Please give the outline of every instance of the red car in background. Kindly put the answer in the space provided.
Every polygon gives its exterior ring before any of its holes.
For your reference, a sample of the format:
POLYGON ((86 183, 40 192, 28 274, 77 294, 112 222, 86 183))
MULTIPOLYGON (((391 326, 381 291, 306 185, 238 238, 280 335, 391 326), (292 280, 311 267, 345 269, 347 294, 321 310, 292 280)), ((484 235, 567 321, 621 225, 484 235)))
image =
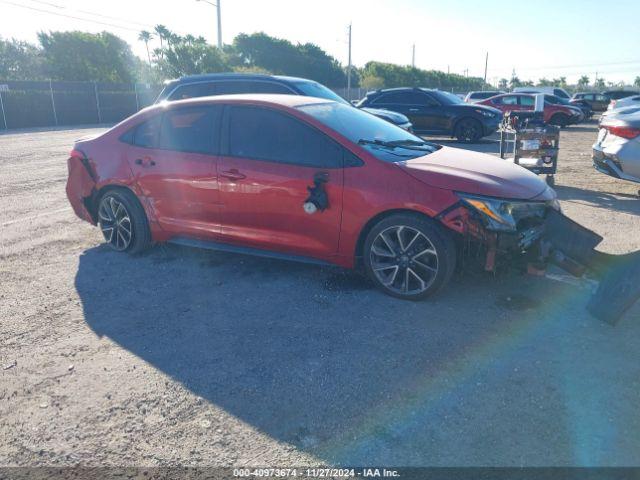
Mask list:
POLYGON ((458 256, 474 241, 486 252, 485 269, 495 269, 496 256, 534 254, 546 231, 543 224, 554 216, 561 218, 555 192, 532 172, 492 156, 433 144, 383 120, 345 104, 324 99, 290 95, 235 95, 192 99, 160 104, 147 108, 100 135, 77 141, 68 160, 67 196, 77 216, 100 227, 106 243, 116 251, 138 253, 156 242, 171 242, 230 251, 332 264, 352 269, 360 264, 377 286, 390 295, 408 299, 420 299, 440 289, 452 278, 458 256))
MULTIPOLYGON (((498 109, 505 113, 513 111, 530 111, 534 110, 535 102, 535 95, 529 94, 509 93, 495 96, 476 103, 493 107, 498 109)), ((577 123, 585 117, 579 108, 558 104, 553 104, 545 101, 544 112, 544 119, 545 123, 562 127, 577 123)))

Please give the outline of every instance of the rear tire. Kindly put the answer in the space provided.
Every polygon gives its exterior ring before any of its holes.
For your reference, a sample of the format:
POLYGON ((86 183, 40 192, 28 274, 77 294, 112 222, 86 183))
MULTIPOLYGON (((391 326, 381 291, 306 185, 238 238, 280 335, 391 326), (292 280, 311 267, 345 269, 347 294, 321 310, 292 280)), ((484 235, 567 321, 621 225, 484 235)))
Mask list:
POLYGON ((459 141, 469 143, 476 143, 483 137, 483 129, 482 125, 479 121, 472 118, 462 118, 456 125, 454 135, 459 141))
POLYGON ((418 214, 402 213, 386 217, 373 227, 366 237, 363 250, 365 270, 375 285, 386 294, 399 298, 410 300, 420 300, 436 293, 448 284, 455 270, 456 260, 456 249, 454 241, 446 230, 429 219, 418 214))
POLYGON ((138 199, 131 191, 119 188, 106 191, 100 198, 98 205, 98 221, 106 243, 114 250, 135 254, 142 252, 151 245, 151 235, 146 214, 138 199))

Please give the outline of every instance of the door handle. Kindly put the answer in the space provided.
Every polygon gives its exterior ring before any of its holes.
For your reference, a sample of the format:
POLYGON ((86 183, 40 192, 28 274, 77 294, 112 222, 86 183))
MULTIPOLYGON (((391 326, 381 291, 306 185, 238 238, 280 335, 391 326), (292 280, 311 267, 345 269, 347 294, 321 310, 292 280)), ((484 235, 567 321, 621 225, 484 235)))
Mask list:
POLYGON ((148 157, 144 157, 146 158, 139 158, 135 160, 135 164, 138 165, 145 167, 148 166, 155 166, 156 164, 157 163, 148 157))
POLYGON ((411 108, 410 107, 409 112, 418 112, 421 111, 417 108, 411 108))
POLYGON ((222 171, 219 176, 233 180, 241 180, 246 178, 246 175, 245 175, 241 173, 236 169, 232 169, 227 171, 222 171))

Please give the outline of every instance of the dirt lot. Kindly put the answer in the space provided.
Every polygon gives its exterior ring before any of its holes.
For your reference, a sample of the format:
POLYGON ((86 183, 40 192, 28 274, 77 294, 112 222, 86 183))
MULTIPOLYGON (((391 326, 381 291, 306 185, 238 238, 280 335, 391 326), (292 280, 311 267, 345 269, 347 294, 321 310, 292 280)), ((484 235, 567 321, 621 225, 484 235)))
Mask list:
MULTIPOLYGON (((305 465, 323 463, 359 465, 588 465, 625 466, 640 465, 640 309, 637 305, 615 328, 595 320, 584 311, 587 290, 544 279, 520 276, 494 278, 480 274, 458 278, 449 290, 430 302, 401 302, 379 293, 357 275, 310 266, 174 247, 158 247, 137 259, 112 252, 102 245, 98 230, 75 218, 65 198, 66 156, 74 139, 94 130, 62 130, 1 135, 0 144, 0 465, 305 465)), ((558 191, 567 214, 607 237, 602 249, 617 253, 640 249, 640 200, 633 194, 638 188, 600 175, 591 168, 590 147, 596 135, 595 125, 580 125, 563 131, 558 191)), ((495 152, 496 143, 486 142, 473 148, 495 152)))

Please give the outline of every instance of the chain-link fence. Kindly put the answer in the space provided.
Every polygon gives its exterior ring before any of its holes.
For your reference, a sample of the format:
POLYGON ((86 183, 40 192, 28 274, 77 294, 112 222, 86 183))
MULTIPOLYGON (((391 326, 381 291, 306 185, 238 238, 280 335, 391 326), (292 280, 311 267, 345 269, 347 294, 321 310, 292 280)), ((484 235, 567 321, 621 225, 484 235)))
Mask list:
POLYGON ((148 84, 124 84, 92 82, 24 81, 0 81, 0 129, 9 129, 89 124, 112 123, 118 122, 152 103, 162 87, 148 84))

